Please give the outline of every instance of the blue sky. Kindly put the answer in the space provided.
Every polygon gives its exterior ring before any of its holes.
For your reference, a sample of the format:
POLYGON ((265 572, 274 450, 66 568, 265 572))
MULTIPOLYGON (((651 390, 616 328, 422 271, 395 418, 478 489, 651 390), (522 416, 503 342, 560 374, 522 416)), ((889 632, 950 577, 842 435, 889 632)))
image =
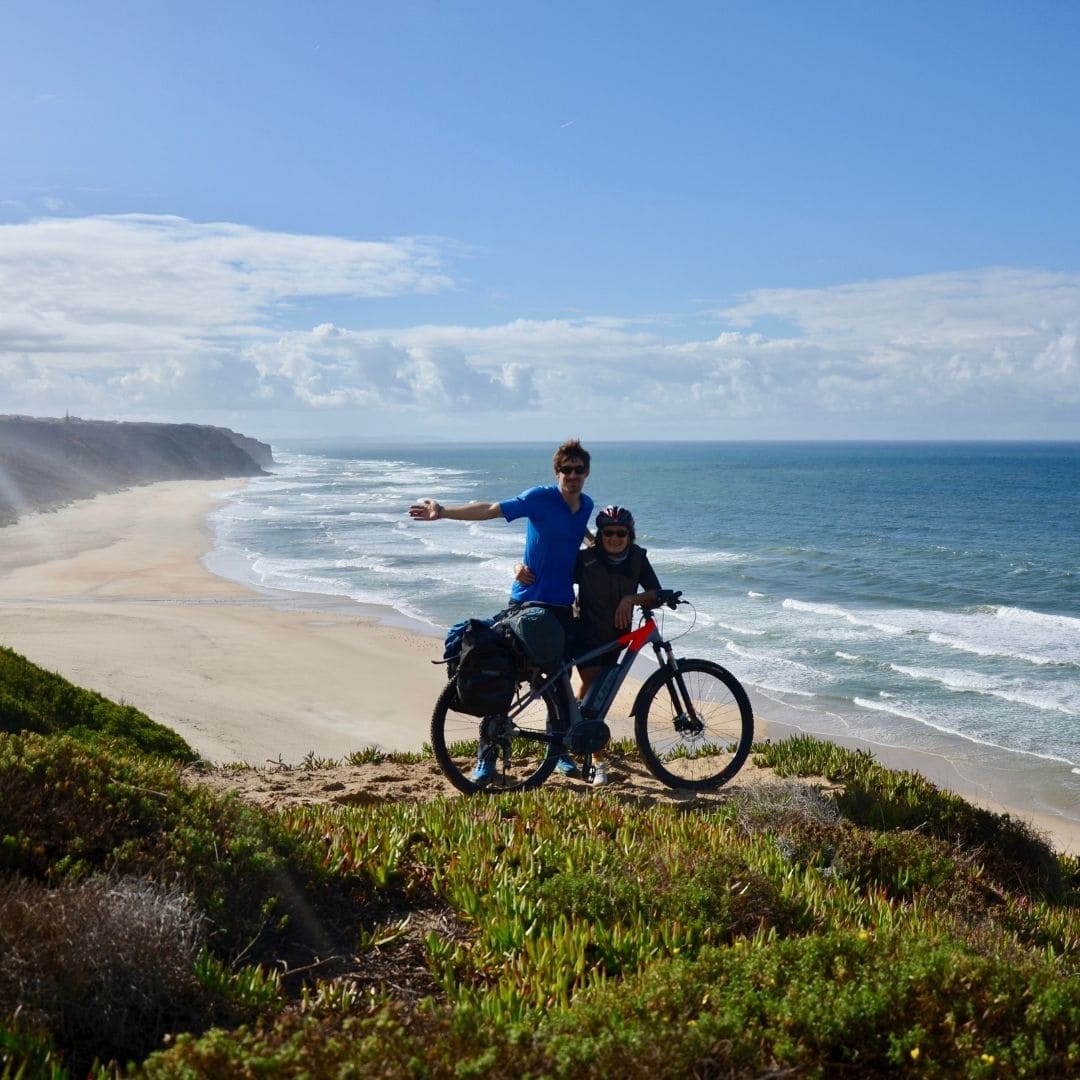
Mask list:
POLYGON ((50 2, 4 4, 0 23, 0 412, 221 423, 263 438, 313 436, 491 438, 1080 438, 1080 3, 1004 2, 510 3, 50 2))

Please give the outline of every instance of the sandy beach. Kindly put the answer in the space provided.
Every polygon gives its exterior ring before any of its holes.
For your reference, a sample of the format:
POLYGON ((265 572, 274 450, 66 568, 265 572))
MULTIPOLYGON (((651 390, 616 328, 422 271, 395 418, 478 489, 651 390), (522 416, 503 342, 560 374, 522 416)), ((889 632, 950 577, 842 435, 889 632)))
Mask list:
POLYGON ((58 512, 31 515, 0 531, 0 643, 78 684, 134 706, 180 733, 201 755, 215 762, 299 762, 307 753, 334 758, 370 745, 386 749, 418 749, 426 738, 432 704, 445 682, 444 670, 429 661, 441 655, 441 641, 382 624, 358 604, 354 613, 319 598, 260 595, 209 573, 199 560, 212 544, 205 518, 215 505, 215 494, 236 487, 236 481, 183 481, 149 485, 76 503, 58 512))
MULTIPOLYGON (((441 655, 441 638, 412 630, 395 613, 317 596, 256 592, 210 573, 201 561, 213 542, 206 520, 221 494, 235 488, 237 481, 184 481, 153 484, 80 502, 53 513, 34 514, 0 530, 0 643, 78 684, 134 706, 180 733, 202 756, 216 763, 244 762, 256 767, 301 761, 308 755, 335 759, 370 745, 387 750, 417 750, 426 740, 432 704, 445 683, 443 668, 430 662, 441 655)), ((1016 773, 965 775, 962 767, 938 757, 874 745, 876 757, 891 768, 909 768, 979 804, 1026 819, 1050 837, 1056 849, 1080 855, 1080 822, 1032 811, 1025 796, 1034 778, 1016 773)), ((758 717, 759 737, 782 738, 793 730, 758 717)))

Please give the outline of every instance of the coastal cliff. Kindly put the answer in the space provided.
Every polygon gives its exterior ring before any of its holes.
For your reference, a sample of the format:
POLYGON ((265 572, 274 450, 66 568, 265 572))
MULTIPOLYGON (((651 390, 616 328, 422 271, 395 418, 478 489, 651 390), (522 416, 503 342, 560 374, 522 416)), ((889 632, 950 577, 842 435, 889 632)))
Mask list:
POLYGON ((0 525, 9 524, 27 512, 52 508, 96 494, 163 480, 188 479, 211 479, 264 475, 274 463, 270 445, 225 428, 190 424, 97 421, 74 418, 39 418, 0 415, 0 525))

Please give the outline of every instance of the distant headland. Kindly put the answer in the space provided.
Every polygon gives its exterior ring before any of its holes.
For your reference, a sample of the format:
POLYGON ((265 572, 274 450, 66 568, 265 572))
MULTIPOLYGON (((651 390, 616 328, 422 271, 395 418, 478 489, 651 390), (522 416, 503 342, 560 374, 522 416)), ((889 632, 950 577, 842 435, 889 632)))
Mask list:
POLYGON ((163 480, 228 478, 264 475, 274 464, 271 446, 226 428, 202 425, 88 420, 74 417, 44 418, 0 414, 0 526, 11 523, 27 512, 50 509, 101 493, 163 480))

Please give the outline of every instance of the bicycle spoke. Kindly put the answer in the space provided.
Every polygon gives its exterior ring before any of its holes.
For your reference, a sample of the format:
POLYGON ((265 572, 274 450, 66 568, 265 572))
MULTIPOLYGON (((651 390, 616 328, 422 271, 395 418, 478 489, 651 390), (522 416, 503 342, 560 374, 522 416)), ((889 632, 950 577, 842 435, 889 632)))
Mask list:
MULTIPOLYGON (((447 685, 436 704, 431 721, 431 743, 440 767, 454 786, 466 793, 523 790, 539 786, 552 771, 559 751, 552 743, 528 737, 528 732, 541 733, 558 730, 561 720, 554 689, 550 689, 515 717, 512 724, 500 718, 481 718, 456 711, 457 699, 453 682, 447 685), (474 777, 482 747, 490 765, 490 775, 479 781, 474 777)), ((522 693, 528 693, 528 686, 522 686, 522 693)))
POLYGON ((689 699, 684 700, 669 672, 665 668, 653 674, 642 689, 636 712, 635 735, 646 766, 661 781, 671 787, 694 788, 716 787, 730 779, 742 765, 748 755, 753 736, 752 710, 744 690, 731 673, 711 661, 683 659, 677 662, 689 699))

